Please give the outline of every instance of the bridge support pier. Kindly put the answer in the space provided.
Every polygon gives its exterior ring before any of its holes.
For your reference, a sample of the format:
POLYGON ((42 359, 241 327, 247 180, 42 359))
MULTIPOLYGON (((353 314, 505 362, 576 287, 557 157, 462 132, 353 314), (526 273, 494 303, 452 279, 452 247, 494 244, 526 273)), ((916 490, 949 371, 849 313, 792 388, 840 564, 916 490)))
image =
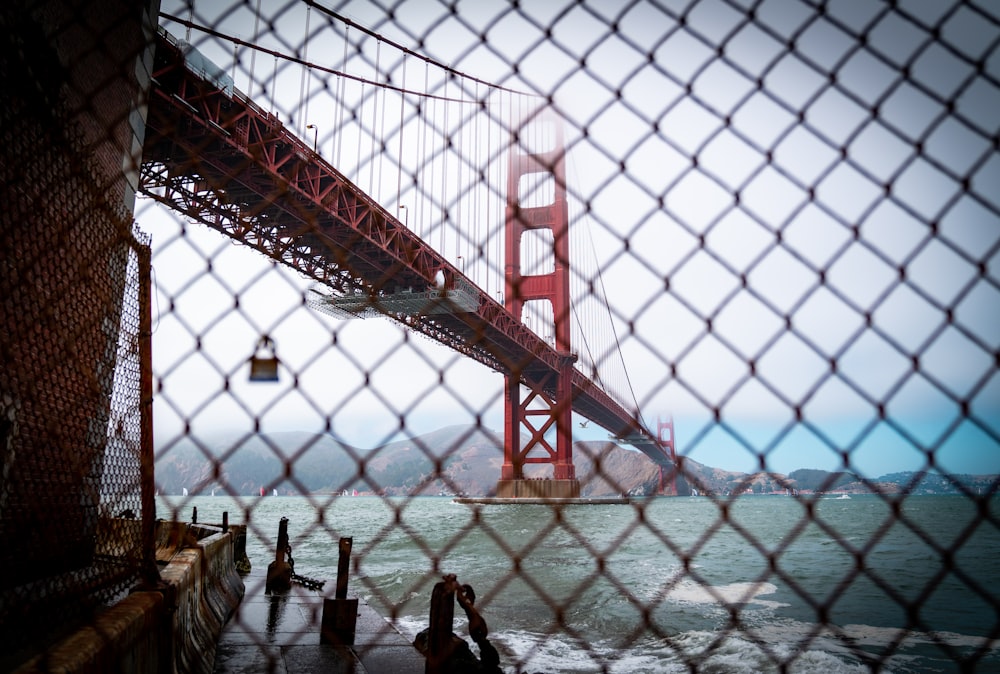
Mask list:
POLYGON ((508 480, 500 479, 497 484, 497 498, 516 498, 549 499, 580 498, 580 485, 577 479, 530 479, 508 480))

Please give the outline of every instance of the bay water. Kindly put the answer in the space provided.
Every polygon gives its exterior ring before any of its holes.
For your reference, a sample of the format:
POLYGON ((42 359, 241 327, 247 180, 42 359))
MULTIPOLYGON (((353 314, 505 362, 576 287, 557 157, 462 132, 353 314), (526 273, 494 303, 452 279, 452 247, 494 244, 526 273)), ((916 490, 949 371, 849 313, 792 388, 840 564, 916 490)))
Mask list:
MULTIPOLYGON (((792 672, 866 672, 877 662, 888 672, 958 672, 956 660, 976 655, 978 671, 1000 671, 1000 642, 995 640, 1000 620, 1000 497, 978 502, 962 496, 913 496, 890 503, 877 496, 823 497, 747 496, 734 499, 656 498, 625 505, 475 505, 455 503, 451 497, 394 498, 331 496, 160 496, 157 503, 159 517, 189 521, 196 506, 199 522, 220 522, 225 510, 233 524, 248 523, 248 556, 259 573, 273 560, 279 519, 287 517, 296 574, 327 580, 325 594, 333 593, 340 536, 353 537, 351 595, 365 599, 410 638, 427 625, 431 588, 446 572, 471 585, 507 672, 688 672, 775 672, 783 660, 792 672)), ((462 611, 456 609, 456 633, 467 638, 462 611)))

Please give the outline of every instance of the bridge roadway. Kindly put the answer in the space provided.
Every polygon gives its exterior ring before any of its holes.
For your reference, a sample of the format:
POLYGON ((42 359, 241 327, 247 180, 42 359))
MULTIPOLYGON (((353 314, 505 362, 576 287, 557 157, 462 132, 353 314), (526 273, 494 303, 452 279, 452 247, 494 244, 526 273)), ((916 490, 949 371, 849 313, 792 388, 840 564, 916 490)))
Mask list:
MULTIPOLYGON (((518 376, 525 385, 554 393, 557 369, 571 355, 557 352, 404 225, 281 124, 280 120, 239 92, 214 64, 187 56, 178 41, 161 31, 158 37, 141 172, 140 192, 304 274, 327 288, 348 313, 383 314, 499 372, 518 376)), ((639 420, 576 368, 572 372, 572 409, 626 443, 632 444, 660 465, 671 465, 670 458, 639 420)))

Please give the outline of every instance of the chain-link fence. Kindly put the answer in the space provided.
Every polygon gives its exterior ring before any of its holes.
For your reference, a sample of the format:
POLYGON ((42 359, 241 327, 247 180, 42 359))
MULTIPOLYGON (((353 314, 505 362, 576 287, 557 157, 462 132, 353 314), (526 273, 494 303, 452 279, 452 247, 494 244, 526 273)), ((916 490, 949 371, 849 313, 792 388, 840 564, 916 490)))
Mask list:
MULTIPOLYGON (((114 145, 120 129, 100 124, 102 110, 93 111, 92 127, 78 115, 77 103, 92 86, 82 84, 47 51, 47 38, 40 25, 10 6, 2 12, 3 60, 0 67, 7 95, 2 109, 3 230, 0 234, 0 355, 0 450, 3 454, 0 487, 0 536, 3 540, 0 615, 3 668, 118 599, 143 580, 143 564, 151 564, 151 540, 143 537, 142 474, 146 474, 146 514, 152 516, 151 454, 142 472, 140 404, 140 321, 141 311, 140 278, 148 278, 148 270, 140 270, 139 259, 149 260, 148 237, 133 234, 131 214, 111 196, 122 189, 121 154, 113 160, 110 175, 100 163, 108 158, 101 145, 114 145)), ((116 61, 122 54, 105 53, 92 62, 116 61)), ((141 36, 123 43, 141 47, 141 36)))
MULTIPOLYGON (((412 636, 426 625, 431 586, 446 572, 474 585, 506 671, 986 671, 999 666, 1000 476, 1000 11, 990 2, 838 2, 718 0, 553 3, 162 2, 149 105, 137 222, 151 238, 156 507, 162 517, 213 519, 225 511, 249 524, 251 561, 259 569, 273 556, 279 517, 288 517, 298 572, 330 578, 339 536, 355 538, 355 590, 412 636), (423 258, 464 275, 480 306, 503 307, 509 153, 545 152, 523 120, 542 104, 562 120, 571 247, 573 345, 587 374, 647 419, 672 414, 683 498, 647 498, 673 477, 640 454, 615 446, 585 413, 573 416, 575 466, 583 495, 616 506, 452 504, 494 492, 504 458, 504 358, 483 323, 436 309, 434 287, 418 286, 423 258), (409 260, 370 280, 386 250, 409 260), (376 246, 373 221, 402 226, 376 246)), ((106 602, 139 578, 143 557, 140 481, 140 270, 129 216, 109 207, 87 172, 94 131, 80 145, 57 98, 36 94, 4 104, 3 357, 0 398, 3 463, 0 520, 6 540, 3 617, 15 642, 85 588, 90 604, 106 602)), ((38 44, 65 34, 40 11, 8 17, 3 76, 31 93, 47 80, 72 81, 21 26, 43 26, 38 44)), ((561 265, 542 232, 525 244, 526 275, 561 265)), ((543 343, 555 344, 554 311, 526 308, 525 322, 543 343)), ((517 186, 524 205, 542 205, 557 191, 548 179, 517 186)), ((100 100, 100 85, 69 86, 69 106, 100 100)), ((526 468, 528 479, 551 476, 543 464, 526 468)), ((253 641, 273 669, 281 656, 253 641)))

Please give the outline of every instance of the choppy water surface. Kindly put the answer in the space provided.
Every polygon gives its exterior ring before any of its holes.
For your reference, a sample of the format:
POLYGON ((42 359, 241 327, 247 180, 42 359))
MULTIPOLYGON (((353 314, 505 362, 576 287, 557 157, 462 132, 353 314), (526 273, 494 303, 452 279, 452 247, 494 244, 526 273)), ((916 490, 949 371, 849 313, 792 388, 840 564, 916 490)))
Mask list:
POLYGON ((792 672, 869 672, 871 658, 885 661, 892 672, 955 671, 948 652, 965 656, 985 648, 982 671, 1000 671, 1000 645, 987 639, 998 623, 997 610, 982 594, 996 598, 1000 567, 1000 503, 993 498, 988 509, 993 520, 983 520, 974 502, 959 496, 907 497, 897 512, 876 496, 802 501, 788 497, 754 496, 721 503, 705 498, 661 498, 634 505, 570 506, 557 511, 541 505, 460 505, 448 498, 382 499, 374 497, 275 497, 234 499, 204 496, 160 498, 160 517, 188 519, 196 506, 200 521, 220 521, 225 510, 233 523, 249 522, 248 552, 255 569, 264 569, 273 556, 279 518, 287 516, 297 573, 332 580, 336 573, 338 537, 353 536, 357 570, 350 589, 386 614, 396 613, 399 629, 412 635, 426 626, 431 586, 446 572, 475 587, 479 605, 509 671, 580 672, 689 672, 687 662, 697 658, 699 671, 732 672, 776 671, 773 661, 795 658, 792 672), (943 568, 941 550, 954 549, 952 569, 943 568), (825 629, 816 617, 825 611, 825 629))

